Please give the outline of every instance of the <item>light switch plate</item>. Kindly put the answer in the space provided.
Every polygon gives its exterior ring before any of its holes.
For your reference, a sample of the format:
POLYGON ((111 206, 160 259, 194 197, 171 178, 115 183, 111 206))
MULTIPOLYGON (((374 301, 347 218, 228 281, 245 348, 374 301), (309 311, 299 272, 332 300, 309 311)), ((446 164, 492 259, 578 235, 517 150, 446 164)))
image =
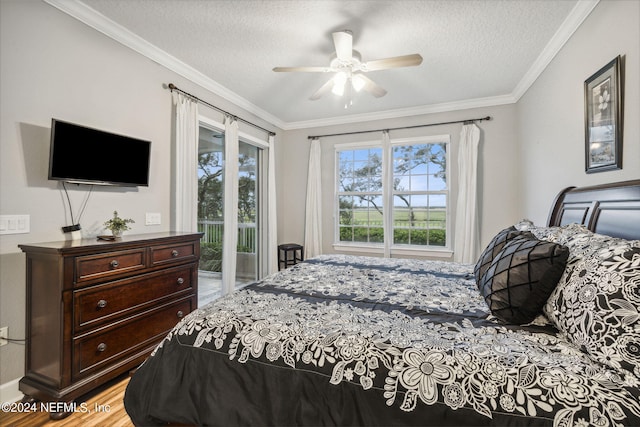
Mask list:
POLYGON ((22 234, 30 232, 30 215, 0 215, 0 234, 22 234))
POLYGON ((145 225, 160 225, 161 223, 161 214, 159 213, 146 213, 145 220, 145 225))

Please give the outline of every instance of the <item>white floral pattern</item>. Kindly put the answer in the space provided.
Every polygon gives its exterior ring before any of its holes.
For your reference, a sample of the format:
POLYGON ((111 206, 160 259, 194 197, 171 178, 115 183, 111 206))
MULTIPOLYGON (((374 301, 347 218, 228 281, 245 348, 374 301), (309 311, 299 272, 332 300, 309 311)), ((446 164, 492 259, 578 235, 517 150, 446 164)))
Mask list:
MULTIPOLYGON (((283 271, 264 281, 227 296, 186 316, 160 345, 185 345, 226 353, 230 360, 245 363, 252 359, 286 368, 303 369, 326 377, 329 384, 355 383, 368 393, 378 393, 383 403, 397 410, 411 412, 419 405, 445 405, 452 410, 468 408, 490 419, 496 414, 535 417, 557 426, 587 425, 631 425, 640 423, 640 380, 632 373, 598 363, 560 336, 547 329, 505 327, 492 319, 473 281, 473 266, 448 263, 338 256, 322 256, 283 271)), ((619 344, 632 353, 634 347, 626 341, 619 344)), ((623 304, 616 303, 616 309, 630 316, 623 304)), ((611 360, 617 360, 617 353, 606 353, 611 360)))
POLYGON ((617 369, 628 370, 640 378, 640 240, 630 241, 594 233, 577 226, 560 228, 555 236, 556 240, 569 248, 570 253, 565 272, 558 285, 546 303, 545 312, 547 316, 571 341, 596 360, 617 369))

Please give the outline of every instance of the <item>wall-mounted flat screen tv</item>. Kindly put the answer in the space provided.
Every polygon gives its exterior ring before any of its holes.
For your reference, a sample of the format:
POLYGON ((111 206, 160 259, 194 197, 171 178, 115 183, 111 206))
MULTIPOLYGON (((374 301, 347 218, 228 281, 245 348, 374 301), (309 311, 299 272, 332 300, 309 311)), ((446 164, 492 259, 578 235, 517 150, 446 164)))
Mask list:
POLYGON ((50 157, 48 179, 53 180, 59 180, 75 183, 126 186, 148 186, 149 182, 150 150, 152 142, 144 140, 116 134, 79 125, 52 118, 50 157))

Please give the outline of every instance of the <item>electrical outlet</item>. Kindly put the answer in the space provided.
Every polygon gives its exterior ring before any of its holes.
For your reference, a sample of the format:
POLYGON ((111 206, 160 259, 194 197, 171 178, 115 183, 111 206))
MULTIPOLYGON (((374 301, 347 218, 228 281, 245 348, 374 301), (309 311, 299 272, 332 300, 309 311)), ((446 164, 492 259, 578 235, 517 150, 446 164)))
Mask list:
POLYGON ((9 342, 7 341, 8 335, 8 327, 3 327, 1 328, 0 329, 0 346, 3 346, 7 344, 9 342))

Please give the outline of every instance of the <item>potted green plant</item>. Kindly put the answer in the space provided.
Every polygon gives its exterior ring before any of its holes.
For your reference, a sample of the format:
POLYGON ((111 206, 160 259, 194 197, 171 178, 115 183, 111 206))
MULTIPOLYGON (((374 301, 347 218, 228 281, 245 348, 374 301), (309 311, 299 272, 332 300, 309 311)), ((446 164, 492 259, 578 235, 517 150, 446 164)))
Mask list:
POLYGON ((124 231, 131 229, 128 224, 136 222, 132 219, 124 219, 119 217, 117 211, 113 211, 113 217, 104 223, 104 227, 112 232, 113 236, 117 238, 121 236, 124 231))

